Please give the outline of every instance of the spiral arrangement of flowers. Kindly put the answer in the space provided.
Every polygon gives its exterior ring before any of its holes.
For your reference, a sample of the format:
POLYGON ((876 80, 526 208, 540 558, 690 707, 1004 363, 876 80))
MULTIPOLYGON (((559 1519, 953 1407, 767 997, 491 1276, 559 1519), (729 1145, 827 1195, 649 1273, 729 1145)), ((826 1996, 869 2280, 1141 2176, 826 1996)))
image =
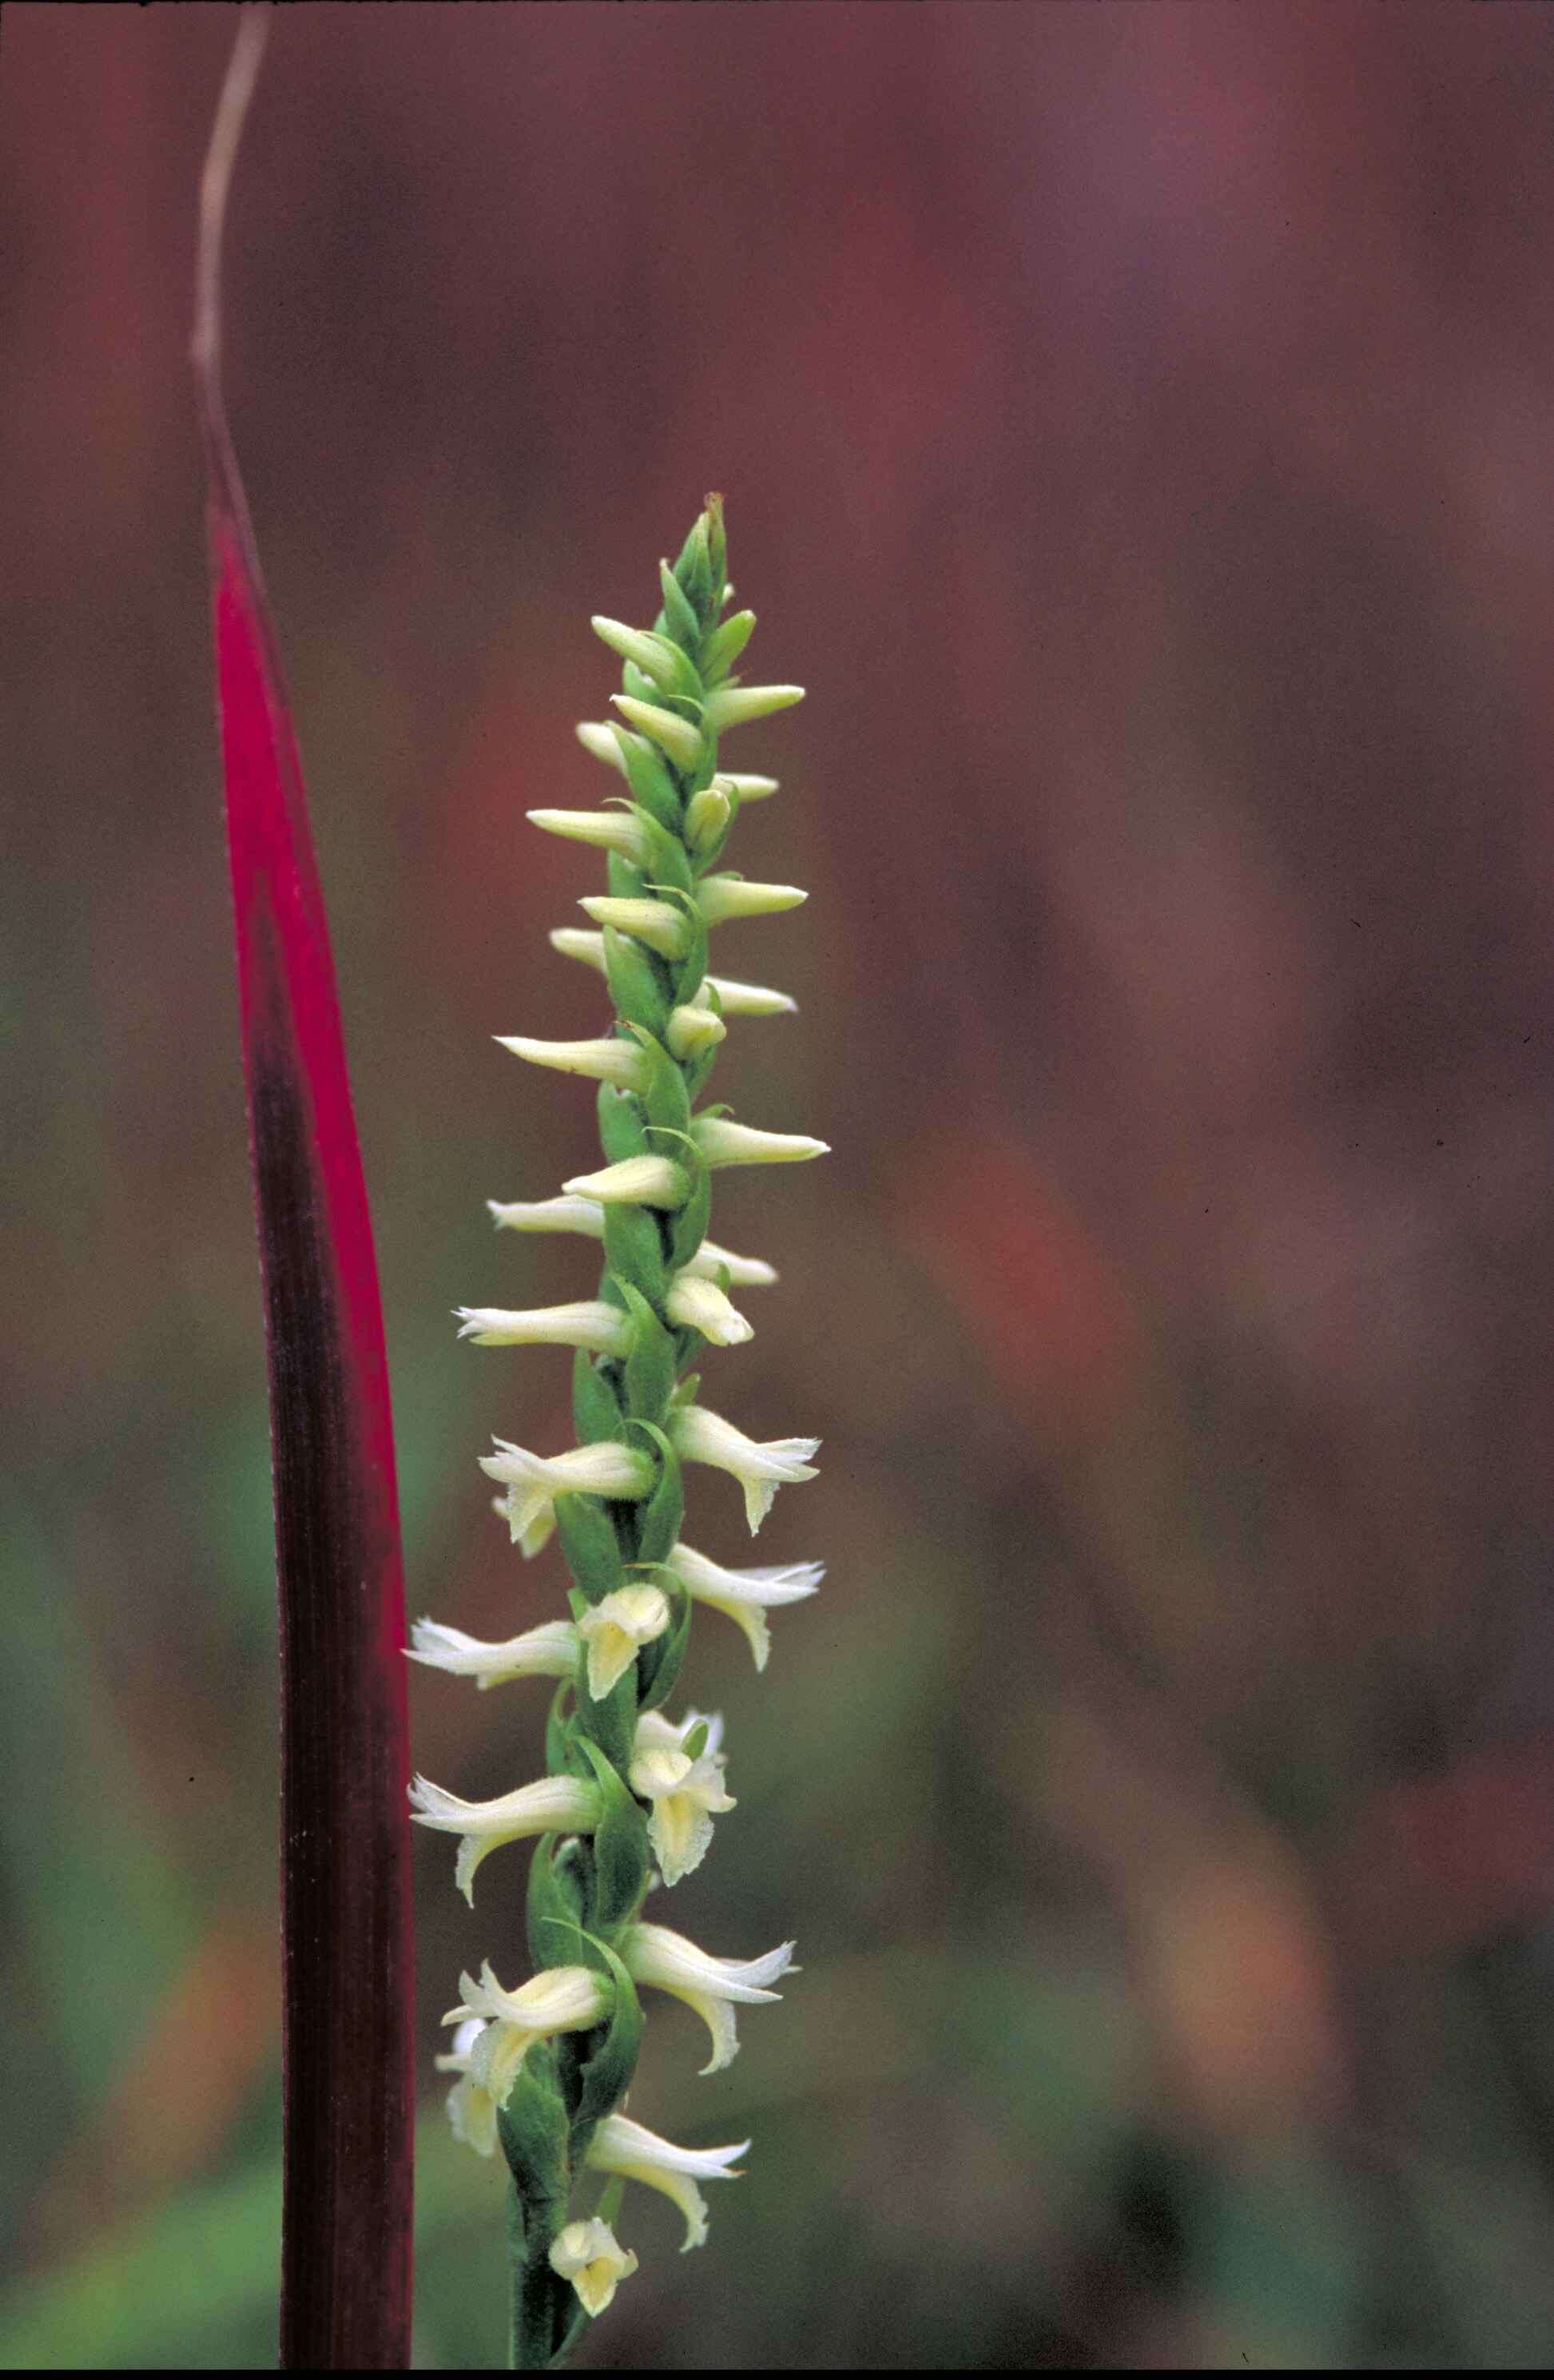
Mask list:
POLYGON ((708 1239, 712 1173, 722 1166, 801 1161, 825 1153, 819 1140, 749 1127, 700 1099, 732 1018, 777 1016, 795 1005, 784 993, 708 973, 709 932, 726 921, 783 911, 806 898, 794 887, 753 882, 718 866, 742 804, 774 794, 775 780, 718 769, 719 736, 801 699, 797 686, 747 686, 733 674, 756 623, 749 610, 729 613, 721 499, 709 496, 675 565, 660 564, 662 607, 650 631, 595 617, 593 629, 624 662, 617 722, 579 725, 581 743, 624 779, 625 791, 594 810, 531 810, 533 824, 606 852, 608 892, 581 901, 591 927, 554 931, 552 944, 604 977, 615 1019, 606 1035, 565 1043, 499 1036, 523 1060, 596 1079, 603 1165, 536 1203, 491 1203, 499 1228, 575 1233, 602 1244, 603 1271, 595 1298, 538 1310, 460 1308, 461 1334, 482 1345, 571 1345, 577 1446, 548 1457, 500 1440, 480 1465, 503 1490, 495 1505, 525 1557, 557 1536, 571 1577, 570 1613, 494 1644, 428 1620, 414 1629, 414 1658, 487 1687, 527 1677, 557 1681, 547 1729, 547 1775, 493 1800, 471 1803, 420 1778, 411 1789, 415 1817, 458 1839, 455 1877, 467 1899, 489 1852, 536 1837, 526 1910, 532 1977, 510 1989, 488 1962, 461 1979, 447 2069, 454 2131, 482 2155, 503 2149, 515 2182, 513 2362, 520 2369, 554 2364, 637 2265, 615 2236, 626 2180, 665 2192, 684 2216, 687 2249, 707 2238, 702 2182, 731 2178, 748 2144, 686 2150, 654 2134, 623 2112, 642 2040, 641 1985, 677 1995, 707 2023, 713 2073, 736 2053, 735 2008, 772 2000, 794 1945, 747 1961, 715 1955, 642 1914, 650 1890, 675 1886, 701 1863, 730 1797, 720 1719, 692 1710, 669 1718, 698 1604, 733 1619, 765 1668, 771 1609, 814 1593, 820 1564, 730 1569, 684 1541, 684 1465, 713 1465, 739 1482, 752 1535, 782 1486, 813 1477, 811 1438, 758 1442, 701 1401, 694 1364, 704 1347, 737 1347, 754 1334, 731 1293, 771 1284, 773 1269, 708 1239))

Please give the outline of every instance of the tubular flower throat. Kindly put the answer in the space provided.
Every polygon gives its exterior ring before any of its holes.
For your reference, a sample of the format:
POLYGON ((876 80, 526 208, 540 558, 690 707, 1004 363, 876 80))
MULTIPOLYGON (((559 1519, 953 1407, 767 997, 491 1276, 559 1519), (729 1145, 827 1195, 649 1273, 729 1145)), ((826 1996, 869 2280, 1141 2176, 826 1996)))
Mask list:
POLYGON ((818 1440, 803 1435, 759 1442, 698 1400, 698 1356, 751 1342, 754 1327, 730 1293, 771 1286, 775 1270, 708 1237, 712 1176, 722 1167, 788 1164, 825 1154, 823 1141, 734 1119, 722 1106, 698 1106, 731 1028, 795 1010, 788 993, 708 971, 709 943, 801 904, 797 887, 747 880, 723 861, 742 806, 775 794, 776 780, 719 767, 720 735, 796 703, 800 687, 746 685, 735 672, 756 620, 728 605, 722 499, 711 496, 674 565, 659 565, 660 608, 650 629, 598 615, 593 630, 623 665, 613 715, 580 724, 578 743, 611 773, 601 806, 530 808, 533 826, 603 858, 605 887, 579 898, 589 926, 559 926, 551 942, 601 980, 613 1011, 567 1041, 497 1035, 526 1063, 587 1078, 598 1110, 601 1161, 550 1194, 487 1203, 498 1230, 595 1241, 604 1262, 596 1293, 548 1307, 512 1302, 457 1307, 460 1337, 482 1347, 571 1350, 576 1447, 546 1456, 499 1438, 480 1461, 513 1543, 531 1558, 557 1537, 569 1576, 565 1607, 493 1641, 429 1619, 416 1623, 411 1658, 482 1690, 538 1677, 552 1683, 543 1776, 485 1800, 468 1800, 420 1778, 411 1790, 416 1820, 458 1840, 455 1878, 467 1898, 487 1856, 523 1838, 535 1839, 526 1906, 531 1979, 507 1990, 488 1961, 461 1978, 452 2046, 436 2062, 455 2079, 447 2106, 455 2136, 487 2157, 500 2147, 514 2179, 513 2364, 552 2368, 638 2265, 614 2229, 627 2181, 667 2193, 685 2216, 687 2248, 708 2236, 700 2181, 731 2179, 743 2148, 681 2149, 624 2115, 644 2025, 638 1985, 680 1998, 708 2027, 713 2073, 735 2055, 735 2009, 775 2001, 794 1945, 748 1960, 715 1956, 641 1913, 650 1889, 678 1885, 708 1854, 715 1819, 733 1812, 719 1718, 667 1715, 698 1605, 733 1619, 765 1668, 771 1611, 817 1591, 819 1562, 730 1569, 683 1541, 686 1465, 712 1465, 738 1484, 751 1534, 767 1519, 778 1487, 811 1479, 818 1440))

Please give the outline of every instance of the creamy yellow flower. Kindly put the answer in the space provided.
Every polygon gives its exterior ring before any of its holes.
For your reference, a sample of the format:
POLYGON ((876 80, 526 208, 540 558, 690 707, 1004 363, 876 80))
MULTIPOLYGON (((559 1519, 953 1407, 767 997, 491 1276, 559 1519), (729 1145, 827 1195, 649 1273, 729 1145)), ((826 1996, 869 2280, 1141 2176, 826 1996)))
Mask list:
POLYGON ((595 1701, 602 1700, 630 1667, 639 1648, 662 1634, 671 1622, 670 1602, 661 1589, 651 1586, 627 1586, 613 1591, 583 1614, 577 1624, 578 1634, 588 1647, 588 1689, 595 1701))
POLYGON ((409 1789, 414 1821, 461 1837, 455 1871, 457 1886, 472 1907, 472 1881, 476 1870, 491 1852, 515 1840, 552 1832, 591 1833, 599 1821, 602 1802, 598 1785, 569 1776, 548 1776, 502 1797, 480 1803, 467 1802, 423 1778, 416 1777, 409 1789))
POLYGON ((571 2282, 585 2311, 593 2318, 603 2313, 613 2299, 620 2281, 637 2272, 639 2264, 635 2252, 621 2250, 610 2226, 597 2217, 567 2224, 559 2233, 550 2251, 549 2263, 559 2277, 571 2282))
POLYGON ((589 2167, 652 2187, 670 2198, 685 2218, 686 2228, 682 2252, 705 2242, 708 2229, 706 2207, 697 2181, 737 2178, 734 2161, 747 2153, 750 2142, 698 2151, 679 2148, 627 2117, 611 2113, 597 2127, 584 2160, 589 2167))
POLYGON ((755 1960, 743 1961, 721 1959, 705 1952, 683 1936, 659 1925, 639 1924, 628 1930, 621 1945, 621 1957, 634 1981, 668 1991, 687 2004, 709 2028, 712 2047, 710 2061, 700 2072, 710 2075, 729 2065, 738 2049, 734 2007, 776 2001, 781 1996, 766 1987, 791 1971, 794 1945, 791 1941, 755 1960))
POLYGON ((611 1990, 593 1971, 577 1965, 545 1969, 515 1992, 507 1992, 499 1983, 488 1961, 478 1978, 460 1974, 461 2002, 442 2020, 460 2028, 455 2039, 466 2038, 470 2083, 489 2096, 494 2107, 505 2107, 525 2055, 534 2042, 568 2031, 587 2031, 601 2022, 611 2008, 611 1990), (466 2032, 469 2020, 480 2020, 480 2030, 471 2036, 466 2032))
POLYGON ((577 1631, 571 1621, 549 1621, 502 1643, 488 1643, 450 1626, 424 1619, 414 1622, 408 1658, 448 1673, 474 1677, 480 1691, 512 1680, 533 1677, 570 1678, 575 1672, 581 1645, 577 1631))
POLYGON ((736 1806, 723 1785, 724 1758, 720 1750, 721 1720, 705 1720, 693 1711, 678 1729, 655 1711, 638 1718, 628 1779, 634 1792, 652 1804, 647 1830, 665 1884, 671 1887, 699 1865, 712 1839, 712 1818, 736 1806), (694 1755, 685 1748, 695 1730, 706 1730, 701 1750, 694 1755))
POLYGON ((554 1529, 554 1498, 563 1493, 592 1494, 618 1500, 642 1500, 651 1492, 655 1468, 648 1455, 613 1440, 575 1448, 552 1458, 543 1458, 498 1439, 496 1454, 480 1458, 480 1468, 509 1490, 498 1506, 508 1522, 511 1536, 526 1556, 532 1556, 547 1543, 554 1529))
POLYGON ((808 1460, 820 1444, 816 1439, 793 1438, 766 1442, 753 1441, 729 1421, 695 1403, 675 1408, 670 1423, 670 1433, 681 1458, 722 1468, 739 1480, 744 1490, 747 1523, 754 1536, 769 1512, 779 1485, 804 1482, 818 1475, 808 1460))
POLYGON ((765 1669, 770 1650, 770 1633, 765 1612, 815 1594, 824 1574, 823 1563, 800 1562, 766 1568, 728 1569, 680 1542, 672 1548, 665 1566, 673 1571, 693 1599, 724 1614, 740 1627, 749 1644, 758 1671, 765 1669))

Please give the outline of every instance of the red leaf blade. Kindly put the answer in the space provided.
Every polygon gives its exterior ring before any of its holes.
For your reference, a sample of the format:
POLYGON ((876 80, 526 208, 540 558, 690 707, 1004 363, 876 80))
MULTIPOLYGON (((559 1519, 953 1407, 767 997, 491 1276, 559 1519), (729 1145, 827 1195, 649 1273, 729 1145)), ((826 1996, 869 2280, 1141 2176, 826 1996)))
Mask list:
POLYGON ((282 675, 220 392, 218 253, 226 184, 262 41, 263 14, 246 12, 218 111, 202 197, 200 284, 194 351, 208 456, 215 653, 249 1129, 268 1350, 280 1616, 285 2118, 281 2360, 284 2369, 407 2369, 409 2357, 413 2090, 404 1597, 390 1401, 376 1266, 324 907, 282 675))

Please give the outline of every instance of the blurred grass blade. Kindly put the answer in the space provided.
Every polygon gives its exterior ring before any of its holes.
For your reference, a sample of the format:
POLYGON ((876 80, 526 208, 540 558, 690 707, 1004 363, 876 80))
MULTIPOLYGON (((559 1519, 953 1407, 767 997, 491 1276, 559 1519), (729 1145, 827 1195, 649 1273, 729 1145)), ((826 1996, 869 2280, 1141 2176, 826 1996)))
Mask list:
POLYGON ((230 173, 264 37, 266 10, 245 9, 218 110, 202 186, 194 360, 208 458, 215 650, 250 1138, 267 1331, 280 1617, 285 2142, 281 2327, 283 2368, 407 2368, 409 2357, 411 2159, 410 1970, 403 1585, 389 1394, 377 1276, 326 924, 294 736, 220 387, 220 235, 230 173))

